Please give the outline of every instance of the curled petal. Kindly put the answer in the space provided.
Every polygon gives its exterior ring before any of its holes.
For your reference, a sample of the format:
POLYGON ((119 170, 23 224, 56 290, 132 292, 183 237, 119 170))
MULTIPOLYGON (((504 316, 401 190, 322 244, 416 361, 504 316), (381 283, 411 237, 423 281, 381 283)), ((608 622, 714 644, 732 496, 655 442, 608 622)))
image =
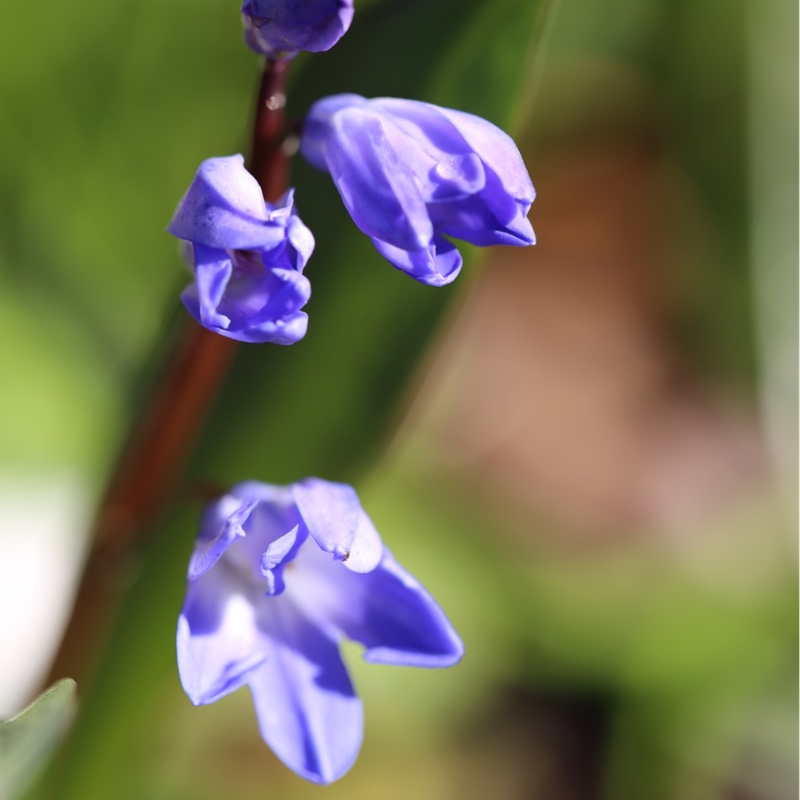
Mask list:
POLYGON ((289 219, 287 223, 287 238, 289 243, 296 253, 295 263, 294 267, 298 272, 302 272, 314 249, 315 245, 315 240, 310 230, 300 219, 295 213, 289 219))
POLYGON ((199 310, 200 320, 204 326, 225 330, 229 327, 231 319, 217 311, 222 303, 227 285, 231 277, 233 269, 230 257, 225 251, 196 244, 192 249, 194 259, 197 301, 199 310))
POLYGON ((453 281, 460 272, 463 262, 461 255, 455 245, 442 237, 436 236, 429 247, 418 250, 404 250, 374 238, 372 240, 378 252, 399 269, 411 275, 420 282, 434 286, 443 286, 453 281))
POLYGON ((181 295, 182 302, 193 317, 206 327, 230 338, 245 342, 256 343, 268 342, 285 345, 292 344, 304 337, 309 317, 300 310, 307 302, 311 293, 310 284, 307 278, 294 269, 266 268, 262 265, 249 268, 240 259, 232 270, 224 271, 216 265, 209 275, 218 282, 210 285, 214 293, 207 287, 205 280, 190 285, 181 295), (217 287, 226 274, 227 278, 218 306, 214 307, 213 302, 220 297, 217 287), (220 324, 212 324, 214 319, 220 324))
POLYGON ((213 248, 224 249, 271 248, 280 244, 284 237, 283 226, 270 221, 261 190, 255 178, 245 169, 243 156, 239 154, 233 156, 208 159, 201 164, 192 183, 179 204, 167 230, 178 238, 213 248))
POLYGON ((343 562, 348 569, 354 572, 368 572, 376 567, 380 561, 382 553, 381 540, 373 524, 362 508, 355 490, 351 486, 310 478, 292 485, 293 495, 299 511, 311 535, 322 550, 332 554, 343 562))
MULTIPOLYGON (((191 581, 195 580, 209 570, 222 557, 233 542, 238 538, 246 535, 243 527, 258 502, 251 500, 240 505, 231 511, 214 538, 206 539, 198 539, 196 546, 190 561, 187 578, 191 581)), ((214 504, 216 507, 229 506, 230 496, 226 497, 214 504)))
POLYGON ((358 754, 363 734, 363 716, 361 704, 355 693, 339 653, 338 642, 326 631, 306 618, 285 595, 266 599, 259 607, 259 625, 267 657, 259 668, 249 673, 247 681, 251 691, 262 736, 281 760, 301 776, 318 783, 330 783, 343 775, 350 767, 358 754))
POLYGON ((262 556, 260 562, 260 570, 267 582, 267 595, 277 595, 284 591, 285 585, 283 574, 283 567, 295 557, 300 547, 306 539, 308 534, 304 527, 301 531, 300 525, 296 525, 289 532, 271 542, 262 556))

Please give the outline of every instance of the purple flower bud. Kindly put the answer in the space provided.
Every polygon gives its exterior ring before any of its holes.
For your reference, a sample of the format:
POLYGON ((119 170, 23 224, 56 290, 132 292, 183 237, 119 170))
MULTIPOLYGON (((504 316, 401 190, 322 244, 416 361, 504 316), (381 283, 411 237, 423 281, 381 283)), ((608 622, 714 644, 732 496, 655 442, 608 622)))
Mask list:
POLYGON ((293 209, 293 190, 289 190, 277 205, 266 203, 256 179, 245 169, 242 155, 207 159, 200 166, 192 183, 179 204, 167 230, 176 237, 189 243, 196 280, 182 294, 181 299, 192 316, 203 326, 224 336, 244 342, 291 344, 303 338, 307 328, 307 314, 300 310, 310 298, 310 283, 301 273, 314 248, 314 237, 293 209))
POLYGON ((343 636, 364 644, 366 661, 404 666, 447 667, 461 660, 463 645, 442 611, 424 588, 391 557, 351 486, 312 478, 284 487, 251 482, 238 485, 206 509, 189 566, 187 590, 177 630, 178 667, 183 687, 194 705, 211 703, 245 684, 250 688, 262 736, 280 759, 301 776, 318 783, 328 783, 342 776, 355 761, 362 738, 362 709, 338 650, 343 636))
POLYGON ((453 281, 462 266, 462 257, 448 236, 482 246, 501 244, 523 246, 536 242, 527 214, 536 194, 516 145, 504 132, 481 117, 417 101, 390 98, 366 99, 358 95, 344 94, 326 98, 312 105, 303 129, 300 149, 311 164, 330 173, 346 207, 358 227, 371 238, 379 252, 395 266, 423 283, 439 286, 453 281))
POLYGON ((278 60, 292 58, 300 51, 320 52, 330 49, 348 30, 354 14, 353 0, 243 0, 241 9, 245 26, 245 38, 248 45, 258 53, 278 60))

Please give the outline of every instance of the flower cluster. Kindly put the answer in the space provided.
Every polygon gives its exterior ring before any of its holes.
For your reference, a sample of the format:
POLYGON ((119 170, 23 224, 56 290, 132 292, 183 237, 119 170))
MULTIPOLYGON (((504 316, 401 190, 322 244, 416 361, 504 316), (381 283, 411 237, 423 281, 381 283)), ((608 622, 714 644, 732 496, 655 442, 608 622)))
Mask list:
MULTIPOLYGON (((356 759, 362 737, 362 709, 338 650, 344 637, 363 644, 366 661, 407 666, 448 667, 459 661, 464 651, 458 636, 430 594, 393 559, 350 486, 312 478, 285 487, 253 482, 239 484, 206 508, 189 566, 186 593, 177 631, 178 668, 183 687, 194 704, 209 704, 244 685, 250 689, 263 738, 291 769, 313 782, 328 783, 343 775, 356 759)), ((341 94, 321 99, 310 108, 302 126, 300 152, 314 167, 329 173, 353 222, 393 266, 425 285, 442 286, 456 279, 463 259, 453 239, 479 246, 534 244, 535 237, 527 215, 536 194, 516 145, 502 130, 478 116, 413 100, 341 94)), ((246 170, 242 155, 204 160, 176 210, 167 230, 181 241, 194 269, 194 280, 181 296, 187 310, 202 326, 221 335, 248 343, 292 344, 306 336, 310 283, 303 273, 316 242, 296 212, 292 188, 275 205, 265 201, 259 182, 246 170)), ((290 60, 300 51, 319 52, 331 48, 350 27, 354 0, 244 0, 241 9, 247 45, 266 58, 273 77, 286 69, 273 62, 290 60)))
MULTIPOLYGON (((462 267, 462 256, 448 236, 480 246, 501 245, 528 246, 536 241, 527 214, 536 194, 515 143, 498 127, 474 115, 421 102, 390 98, 369 99, 346 94, 324 98, 309 109, 301 140, 301 152, 312 165, 329 172, 353 220, 391 264, 422 283, 440 287, 453 281, 462 267)), ((241 155, 204 161, 167 230, 192 245, 196 282, 182 297, 192 316, 211 330, 242 341, 290 344, 305 336, 307 317, 300 310, 310 297, 310 286, 301 271, 313 250, 314 238, 293 210, 291 190, 277 207, 265 203, 255 179, 245 170, 241 155)))
POLYGON ((424 588, 392 558, 350 486, 311 478, 285 487, 252 482, 240 484, 206 508, 188 571, 188 586, 178 625, 177 642, 179 672, 184 689, 194 704, 208 704, 246 684, 250 689, 263 738, 289 767, 311 781, 327 783, 340 777, 355 761, 362 738, 362 708, 338 651, 342 636, 364 644, 366 661, 407 666, 446 667, 456 663, 463 653, 461 641, 437 604, 424 588))

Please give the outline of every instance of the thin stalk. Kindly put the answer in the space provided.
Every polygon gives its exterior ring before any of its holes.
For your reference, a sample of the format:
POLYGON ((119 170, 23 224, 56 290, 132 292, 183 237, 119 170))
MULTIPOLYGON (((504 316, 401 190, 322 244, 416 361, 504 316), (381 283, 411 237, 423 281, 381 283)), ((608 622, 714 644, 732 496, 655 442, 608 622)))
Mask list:
MULTIPOLYGON (((187 315, 175 337, 160 380, 156 382, 132 426, 95 517, 90 552, 65 632, 47 679, 47 685, 62 677, 71 676, 82 687, 90 676, 110 631, 120 601, 131 583, 134 545, 143 537, 173 496, 205 425, 239 344, 205 329, 187 315)), ((289 62, 265 61, 254 118, 250 168, 268 201, 277 201, 288 187, 288 158, 283 146, 285 91, 289 62)))

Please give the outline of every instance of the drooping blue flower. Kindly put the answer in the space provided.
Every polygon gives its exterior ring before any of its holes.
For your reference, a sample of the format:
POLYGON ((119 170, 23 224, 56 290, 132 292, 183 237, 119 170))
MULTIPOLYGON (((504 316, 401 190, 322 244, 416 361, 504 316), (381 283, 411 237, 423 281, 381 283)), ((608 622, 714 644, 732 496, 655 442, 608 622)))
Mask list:
POLYGON ((245 169, 243 155, 204 160, 166 230, 189 244, 196 279, 182 294, 181 299, 192 316, 203 326, 224 336, 244 342, 292 344, 305 336, 308 321, 306 313, 300 310, 310 298, 310 285, 302 271, 314 248, 314 237, 302 222, 293 207, 293 190, 289 190, 277 205, 265 202, 257 180, 245 169))
POLYGON ((328 50, 343 36, 350 26, 354 15, 353 0, 243 0, 241 9, 245 26, 245 38, 248 45, 258 53, 277 60, 293 58, 299 51, 319 52, 328 50))
POLYGON ((242 483, 206 508, 189 566, 187 590, 177 630, 178 667, 183 687, 194 705, 211 703, 245 684, 250 688, 263 738, 281 760, 300 775, 314 782, 328 783, 344 775, 356 758, 362 738, 362 708, 338 651, 343 636, 364 644, 366 661, 407 666, 446 667, 455 664, 463 655, 462 643, 445 616, 426 590, 393 559, 350 486, 312 478, 284 487, 254 482, 242 483))
POLYGON ((452 282, 462 266, 462 257, 448 236, 482 246, 501 244, 524 246, 536 242, 527 214, 536 194, 514 140, 498 128, 480 117, 418 101, 390 98, 366 99, 358 95, 344 94, 325 98, 312 105, 302 130, 301 151, 312 165, 330 173, 346 207, 358 227, 371 238, 378 251, 395 266, 423 283, 438 286, 452 282))

